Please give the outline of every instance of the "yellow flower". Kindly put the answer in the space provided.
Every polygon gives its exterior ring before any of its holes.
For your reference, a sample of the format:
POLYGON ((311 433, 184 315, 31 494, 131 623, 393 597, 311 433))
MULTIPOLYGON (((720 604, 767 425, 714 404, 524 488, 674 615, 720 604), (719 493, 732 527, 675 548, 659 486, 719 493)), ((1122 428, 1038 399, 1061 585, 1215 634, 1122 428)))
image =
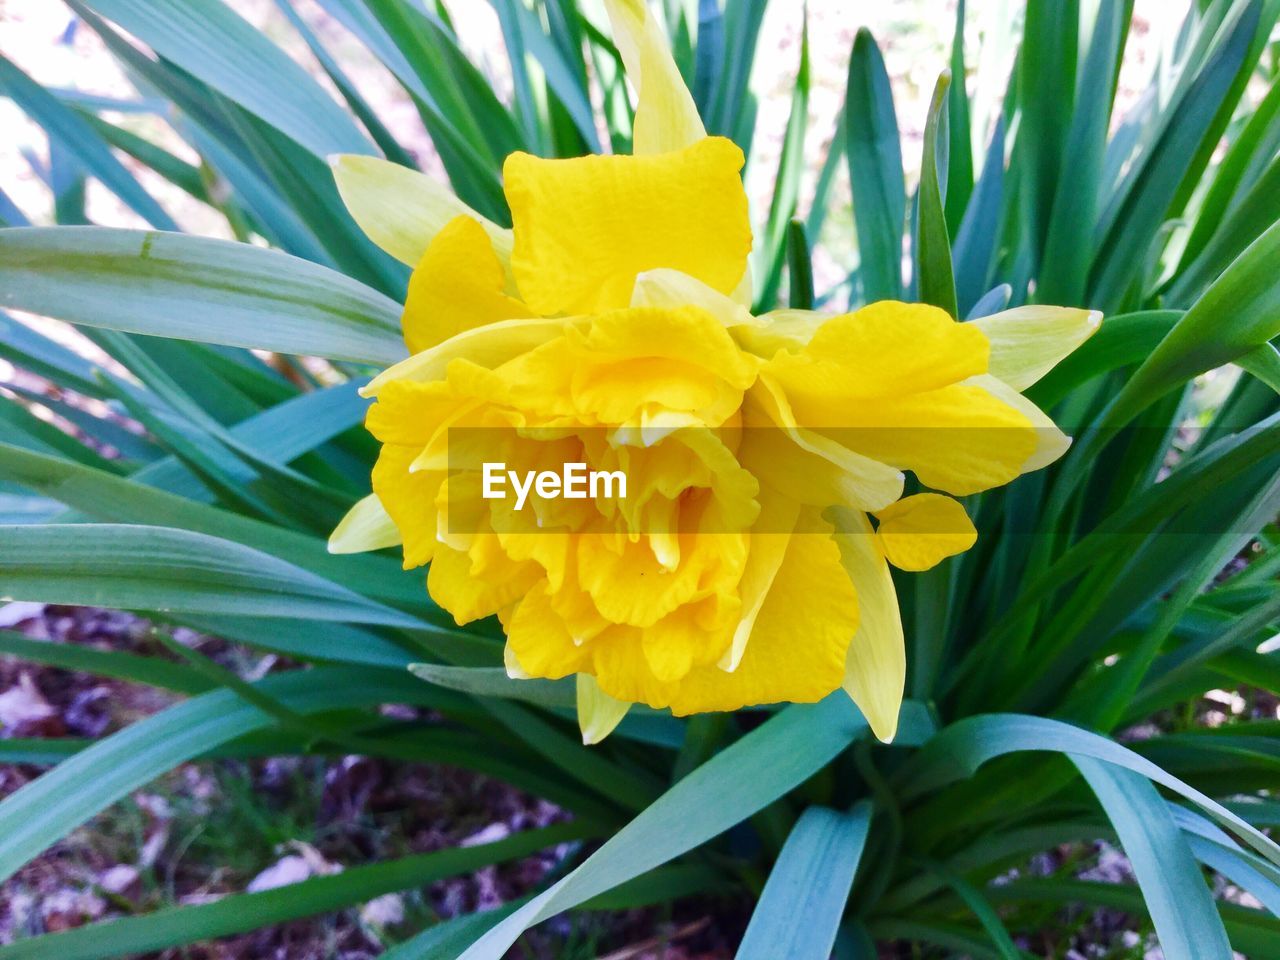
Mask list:
POLYGON ((1099 319, 1086 311, 1030 306, 965 324, 930 306, 884 301, 838 317, 794 310, 752 316, 747 261, 751 243, 740 150, 727 139, 707 136, 658 29, 641 0, 606 0, 620 51, 639 93, 633 155, 546 160, 515 153, 503 168, 513 230, 487 222, 426 177, 365 156, 335 161, 338 184, 357 222, 387 251, 414 266, 402 323, 410 357, 372 380, 367 427, 383 445, 372 475, 373 494, 353 509, 330 540, 335 552, 402 544, 406 568, 429 564, 428 590, 461 623, 497 614, 507 633, 507 670, 513 677, 578 677, 579 714, 585 742, 607 736, 634 701, 684 714, 784 701, 809 702, 844 688, 883 740, 895 733, 905 674, 903 631, 888 565, 920 571, 972 546, 977 533, 953 498, 1004 484, 1059 457, 1070 441, 1020 393, 1093 332, 1099 319), (483 495, 481 463, 501 462, 517 478, 576 462, 629 479, 627 496, 537 497, 524 509, 483 495), (903 498, 904 470, 937 492, 903 498))

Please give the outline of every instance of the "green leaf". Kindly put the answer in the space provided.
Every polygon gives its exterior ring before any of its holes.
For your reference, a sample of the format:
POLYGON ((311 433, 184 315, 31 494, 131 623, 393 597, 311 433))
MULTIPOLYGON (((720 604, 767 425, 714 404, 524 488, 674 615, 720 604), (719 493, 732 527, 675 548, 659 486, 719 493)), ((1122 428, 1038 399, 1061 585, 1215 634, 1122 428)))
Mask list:
POLYGON ((1221 824, 1233 830, 1248 844, 1273 863, 1280 864, 1280 847, 1246 821, 1207 796, 1125 747, 1101 735, 1049 718, 1012 714, 988 714, 970 717, 952 724, 936 735, 911 762, 903 793, 906 798, 912 798, 970 776, 988 760, 1013 752, 1044 751, 1067 753, 1074 759, 1082 756, 1104 761, 1142 775, 1193 802, 1221 824))
MULTIPOLYGON (((81 751, 0 802, 0 882, 10 877, 28 860, 113 803, 181 763, 253 731, 272 726, 272 718, 241 701, 233 692, 223 690, 201 695, 153 715, 81 751)), ((301 714, 397 702, 431 705, 433 689, 398 671, 341 668, 322 668, 270 675, 258 686, 301 714)))
POLYGON ((372 147, 350 118, 303 69, 228 6, 217 0, 89 0, 87 5, 145 43, 159 55, 177 65, 276 128, 322 159, 336 152, 371 153, 372 147))
POLYGON ((940 182, 939 147, 940 127, 944 122, 947 95, 951 80, 950 72, 944 72, 937 80, 925 128, 919 197, 919 230, 916 265, 920 301, 939 307, 958 319, 958 308, 950 242, 945 214, 943 192, 940 182))
POLYGON ((1280 260, 1280 223, 1275 224, 1253 243, 1221 275, 1174 326, 1116 396, 1105 417, 1104 426, 1122 426, 1157 399, 1197 375, 1244 356, 1280 334, 1280 275, 1275 266, 1280 260))
POLYGON ((155 657, 112 650, 101 650, 72 643, 33 640, 15 632, 0 629, 0 654, 67 670, 78 671, 188 694, 203 693, 213 688, 212 684, 187 667, 155 657))
MULTIPOLYGON (((967 318, 983 315, 976 312, 977 304, 984 299, 999 239, 1001 208, 1004 199, 1005 131, 1004 120, 1000 117, 993 132, 982 171, 963 216, 953 247, 953 255, 958 307, 967 318)), ((1012 291, 1008 284, 1000 284, 999 287, 1012 291)), ((1009 302, 1009 295, 1005 295, 1004 306, 1009 302)))
POLYGON ((1089 783, 1116 830, 1148 906, 1166 960, 1231 960, 1232 951, 1209 891, 1187 841, 1170 814, 1167 806, 1147 778, 1092 758, 1072 756, 1072 760, 1089 783))
POLYGON ((843 911, 867 840, 871 817, 870 803, 864 802, 847 813, 821 807, 810 807, 796 822, 768 878, 736 956, 736 960, 826 960, 830 957, 843 911))
POLYGON ((788 224, 786 236, 786 247, 789 272, 789 305, 796 309, 808 310, 813 309, 815 297, 812 261, 804 221, 794 219, 788 224))
POLYGON ((767 222, 758 254, 761 268, 757 275, 763 275, 764 281, 757 297, 757 305, 764 309, 771 307, 776 299, 787 251, 788 225, 795 216, 799 197, 800 182, 805 170, 804 144, 808 122, 810 79, 810 53, 807 10, 802 25, 800 61, 792 93, 791 108, 784 138, 767 222))
POLYGON ((1100 212, 1103 168, 1117 66, 1120 60, 1132 0, 1101 0, 1091 34, 1083 40, 1086 46, 1080 71, 1076 100, 1064 148, 1065 161, 1059 172, 1036 294, 1038 302, 1054 304, 1082 304, 1088 275, 1092 262, 1094 225, 1100 212))
POLYGON ((724 54, 714 79, 710 113, 705 117, 707 127, 710 132, 728 137, 743 145, 750 137, 743 137, 744 121, 750 110, 749 83, 761 28, 768 0, 738 0, 725 6, 723 17, 724 54))
MULTIPOLYGON (((1030 244, 1034 262, 1039 263, 1059 176, 1064 164, 1064 148, 1075 96, 1080 8, 1080 0, 1027 0, 1023 41, 1018 53, 1016 72, 1016 92, 1020 121, 1017 137, 1020 199, 1023 219, 1023 235, 1030 244)), ((1044 270, 1053 269, 1053 265, 1045 262, 1044 270)))
POLYGON ((1143 264, 1148 248, 1159 231, 1180 188, 1250 52, 1261 14, 1262 3, 1235 4, 1232 22, 1224 38, 1214 48, 1208 60, 1170 112, 1156 142, 1135 163, 1127 181, 1104 212, 1099 227, 1103 231, 1090 283, 1089 302, 1104 310, 1116 309, 1135 281, 1135 264, 1143 264))
POLYGON ((572 682, 568 680, 511 679, 504 668, 475 668, 426 663, 411 663, 407 668, 418 678, 427 682, 480 697, 495 697, 520 700, 548 708, 573 708, 577 702, 572 682))
POLYGON ((965 879, 940 865, 927 862, 923 864, 959 897, 981 925, 995 948, 995 953, 1003 960, 1022 960, 1023 955, 1014 942, 999 915, 980 889, 965 879))
POLYGON ((867 728, 866 723, 839 690, 817 706, 791 706, 680 781, 564 879, 495 926, 462 955, 461 960, 499 960, 525 929, 644 873, 714 837, 758 811, 814 774, 867 728))
POLYGON ((495 842, 441 850, 380 863, 350 867, 337 874, 317 877, 265 891, 228 896, 210 903, 162 908, 152 913, 106 921, 56 933, 25 939, 0 947, 0 960, 29 960, 56 955, 60 960, 96 960, 150 952, 231 935, 361 904, 388 893, 422 887, 451 876, 475 872, 487 866, 528 856, 537 851, 583 837, 583 827, 573 824, 558 824, 548 827, 519 832, 495 842))
POLYGON ((421 620, 366 599, 341 586, 256 550, 211 536, 174 529, 136 525, 51 524, 39 526, 0 526, 0 598, 190 614, 225 614, 363 623, 407 628, 423 627, 421 620))
POLYGON ((0 55, 0 90, 6 93, 38 123, 54 143, 71 154, 91 173, 145 220, 160 229, 179 230, 177 224, 119 161, 84 118, 63 104, 4 57, 0 55))
POLYGON ((386 365, 406 355, 398 333, 399 306, 361 283, 318 265, 277 252, 245 244, 174 234, 88 227, 0 229, 0 304, 81 324, 137 333, 386 365))
POLYGON ((905 216, 905 191, 899 132, 888 75, 878 47, 868 30, 860 29, 857 35, 850 58, 845 107, 846 152, 848 161, 860 262, 859 269, 865 302, 902 297, 901 265, 905 216))
POLYGON ((946 208, 946 221, 949 233, 954 235, 958 230, 974 186, 973 152, 969 97, 967 91, 964 41, 966 12, 966 0, 957 0, 950 67, 953 83, 948 99, 948 128, 949 136, 946 208))

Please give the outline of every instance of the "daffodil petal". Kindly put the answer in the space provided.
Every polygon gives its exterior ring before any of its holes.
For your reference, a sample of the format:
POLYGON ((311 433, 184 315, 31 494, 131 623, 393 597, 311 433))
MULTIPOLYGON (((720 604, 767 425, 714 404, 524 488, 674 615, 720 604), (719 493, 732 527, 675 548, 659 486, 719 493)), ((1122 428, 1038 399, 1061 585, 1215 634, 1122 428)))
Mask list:
MULTIPOLYGON (((433 599, 453 616, 456 622, 461 625, 492 615, 524 596, 538 584, 539 575, 536 565, 529 563, 522 564, 507 560, 499 566, 478 577, 472 555, 440 543, 433 557, 428 572, 428 590, 433 599)), ((529 664, 521 657, 520 663, 530 669, 529 664)), ((512 624, 521 617, 518 609, 512 624)), ((532 668, 529 673, 540 675, 532 668)))
POLYGON ((402 321, 405 342, 410 352, 416 354, 435 346, 466 330, 502 321, 531 317, 531 311, 526 305, 502 292, 505 284, 503 268, 485 231, 477 220, 465 215, 450 220, 431 242, 410 278, 402 321))
POLYGON ((876 510, 898 499, 903 491, 904 475, 900 470, 850 450, 835 440, 799 426, 784 394, 770 378, 762 376, 750 395, 748 428, 742 441, 741 458, 761 479, 801 502, 823 508, 831 506, 852 506, 862 510, 876 510), (753 413, 758 409, 763 416, 758 419, 753 413))
POLYGON ((749 309, 733 298, 678 270, 659 268, 637 275, 631 307, 651 307, 674 308, 685 306, 696 306, 717 318, 725 328, 761 326, 765 321, 752 315, 749 309))
POLYGON ((794 400, 799 395, 845 401, 851 398, 868 399, 933 391, 987 371, 989 352, 988 340, 979 328, 955 322, 945 311, 928 305, 884 301, 823 321, 801 351, 779 353, 767 368, 794 400))
POLYGON ((617 727, 631 707, 632 703, 612 697, 601 689, 593 675, 579 672, 576 678, 577 715, 584 745, 593 745, 602 741, 617 727))
MULTIPOLYGON (((521 666, 509 641, 504 646, 504 668, 509 678, 517 680, 532 679, 531 675, 521 666)), ((509 617, 503 619, 504 626, 510 622, 509 617)))
POLYGON ((832 424, 814 430, 875 461, 915 473, 925 486, 961 497, 1010 482, 1022 473, 1024 466, 1037 449, 1037 436, 1029 419, 1021 411, 1022 401, 1010 403, 985 386, 986 381, 973 380, 930 391, 898 397, 884 397, 872 402, 817 408, 802 398, 792 398, 798 423, 832 424))
POLYGON ((676 715, 737 709, 745 705, 778 702, 816 702, 841 685, 849 641, 857 629, 859 605, 854 589, 840 562, 840 552, 833 539, 831 526, 812 511, 806 511, 789 542, 781 565, 773 579, 738 668, 730 674, 713 663, 692 669, 679 683, 664 684, 651 674, 641 648, 640 631, 610 630, 592 643, 594 671, 601 686, 613 696, 659 707, 669 706, 676 715))
POLYGON ((580 671, 590 663, 589 651, 584 647, 576 644, 562 620, 553 610, 545 582, 537 585, 521 599, 507 627, 509 654, 526 676, 550 679, 558 679, 580 671))
POLYGON ((729 140, 706 137, 678 151, 644 156, 595 156, 558 160, 542 159, 518 152, 508 157, 504 167, 505 187, 515 226, 513 270, 522 298, 540 315, 595 313, 630 305, 637 275, 660 267, 679 270, 726 294, 735 290, 745 271, 751 240, 746 197, 738 174, 744 162, 741 150, 729 140))
POLYGON ((411 473, 409 468, 418 451, 415 447, 384 443, 372 471, 373 491, 398 530, 403 543, 404 569, 411 569, 431 561, 436 551, 436 515, 432 507, 443 478, 443 474, 411 473))
POLYGON ((799 513, 799 505, 796 501, 762 488, 760 492, 761 512, 749 542, 749 551, 739 588, 743 606, 730 646, 718 664, 719 668, 727 672, 735 672, 741 663, 757 619, 785 557, 799 513))
POLYGON ((400 533, 376 494, 371 494, 356 502, 339 523, 330 536, 328 542, 328 552, 335 554, 350 554, 371 551, 399 545, 402 541, 400 533))
POLYGON ((827 511, 837 530, 836 538, 844 567, 857 593, 860 623, 848 650, 843 687, 865 716, 874 734, 884 742, 891 742, 896 733, 903 695, 906 669, 905 642, 897 598, 888 564, 879 551, 867 517, 860 512, 846 509, 827 511))
POLYGON ((683 148, 706 136, 705 130, 693 99, 674 61, 664 32, 650 13, 644 0, 604 0, 613 33, 627 73, 636 89, 638 96, 633 134, 633 148, 636 155, 663 153, 683 148))
POLYGON ((967 551, 976 542, 977 533, 962 505, 952 498, 939 494, 923 493, 898 500, 875 514, 879 522, 876 538, 883 554, 894 566, 907 571, 927 571, 947 557, 967 551))
POLYGON ((456 216, 465 215, 477 220, 491 239, 498 259, 504 264, 509 264, 514 241, 512 232, 485 219, 456 197, 445 185, 422 173, 382 159, 363 155, 335 155, 329 159, 340 195, 349 212, 368 237, 387 253, 410 266, 416 266, 437 234, 456 216))
POLYGON ((967 322, 983 332, 990 343, 989 373, 1020 393, 1035 383, 1097 331, 1102 321, 1102 313, 1082 309, 1036 305, 1015 308, 967 322))
POLYGON ((1003 381, 991 376, 981 376, 970 379, 967 383, 978 386, 1019 412, 1031 425, 1035 433, 1036 443, 1033 451, 1021 466, 1020 472, 1024 474, 1047 467, 1063 456, 1070 447, 1072 440, 1042 411, 1033 403, 1003 381))
POLYGON ((456 359, 466 359, 486 368, 492 369, 561 335, 568 324, 575 322, 569 319, 543 319, 539 318, 502 321, 466 330, 443 342, 399 362, 381 373, 359 391, 362 397, 376 397, 387 384, 397 381, 424 382, 443 379, 451 362, 456 359))

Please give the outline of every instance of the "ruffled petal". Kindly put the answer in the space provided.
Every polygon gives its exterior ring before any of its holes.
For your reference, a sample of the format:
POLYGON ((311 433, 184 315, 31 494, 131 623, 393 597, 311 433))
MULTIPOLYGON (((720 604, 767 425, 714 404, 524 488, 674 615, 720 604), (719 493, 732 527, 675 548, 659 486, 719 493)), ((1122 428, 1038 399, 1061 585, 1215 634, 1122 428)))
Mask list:
POLYGON ((652 673, 645 658, 640 631, 609 630, 591 643, 594 671, 602 688, 615 697, 646 703, 657 708, 669 706, 676 715, 738 709, 745 705, 778 702, 815 702, 841 686, 845 657, 858 623, 858 599, 840 561, 831 526, 812 511, 806 511, 789 543, 754 623, 740 663, 732 673, 713 665, 692 668, 679 683, 664 683, 652 673))
POLYGON ((551 679, 558 679, 580 671, 590 665, 589 651, 576 644, 563 621, 552 608, 545 583, 539 583, 521 599, 507 628, 508 647, 517 664, 527 676, 551 679))
POLYGON ((739 148, 724 138, 705 138, 681 150, 647 156, 592 156, 563 160, 540 159, 520 152, 510 156, 503 167, 506 191, 515 224, 514 273, 523 299, 540 315, 597 313, 629 305, 637 275, 658 268, 677 269, 728 295, 743 277, 751 244, 746 198, 739 176, 744 156, 739 148))
MULTIPOLYGON (((535 563, 513 563, 496 551, 489 557, 489 567, 481 577, 470 553, 440 544, 432 560, 428 573, 428 589, 431 597, 461 625, 495 614, 527 594, 543 578, 535 563)), ((530 666, 521 658, 521 664, 532 673, 530 666)), ((493 533, 481 536, 495 540, 493 533)), ((517 609, 516 619, 521 615, 517 609)))
POLYGON ((404 568, 409 569, 431 562, 436 550, 437 519, 434 505, 444 474, 423 472, 411 473, 409 467, 418 452, 418 448, 387 443, 383 445, 372 472, 372 484, 374 493, 395 525, 403 542, 404 568))

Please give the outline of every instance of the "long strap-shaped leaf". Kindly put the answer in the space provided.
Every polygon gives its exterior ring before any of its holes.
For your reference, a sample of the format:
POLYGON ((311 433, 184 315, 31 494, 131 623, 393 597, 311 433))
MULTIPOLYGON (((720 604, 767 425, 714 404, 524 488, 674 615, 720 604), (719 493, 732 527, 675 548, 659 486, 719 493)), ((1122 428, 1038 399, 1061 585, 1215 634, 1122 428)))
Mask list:
POLYGON ((1225 807, 1124 746, 1100 735, 1054 719, 1017 714, 987 714, 964 719, 943 730, 910 762, 904 774, 904 795, 914 797, 970 776, 987 761, 1013 752, 1036 751, 1057 752, 1101 760, 1137 773, 1177 793, 1197 805, 1217 821, 1233 830, 1248 844, 1273 863, 1280 864, 1280 847, 1259 830, 1225 807))
POLYGON ((902 295, 902 245, 905 214, 905 194, 900 139, 889 80, 884 61, 871 34, 863 28, 857 35, 850 59, 845 109, 846 148, 854 207, 864 301, 896 298, 902 295))
POLYGON ((445 878, 524 856, 584 835, 583 826, 559 823, 549 827, 519 832, 496 842, 442 850, 354 868, 273 889, 231 896, 210 903, 165 908, 146 915, 122 918, 19 941, 0 948, 0 960, 34 960, 55 955, 60 960, 97 960, 156 951, 197 941, 226 936, 352 906, 392 892, 423 886, 445 878))
MULTIPOLYGON (((228 689, 190 699, 134 724, 65 760, 51 771, 12 794, 0 804, 0 882, 8 878, 27 861, 106 807, 181 763, 246 734, 275 724, 275 719, 243 701, 228 689)), ((419 682, 405 672, 354 668, 321 668, 272 675, 259 683, 261 690, 301 714, 395 702, 446 707, 458 695, 419 682)))
POLYGON ((841 918, 867 838, 872 810, 866 802, 845 813, 822 807, 809 807, 793 827, 765 886, 735 960, 826 960, 831 955, 841 918))
POLYGON ((220 0, 91 0, 89 6, 150 46, 157 53, 203 81, 287 135, 320 158, 339 152, 372 153, 374 149, 352 120, 307 73, 261 33, 220 0))
POLYGON ((72 154, 87 171, 98 179, 148 222, 159 229, 178 230, 177 224, 110 151, 107 145, 82 116, 69 108, 6 59, 0 55, 0 91, 4 91, 38 123, 53 143, 72 154))
POLYGON ((400 305, 359 282, 321 266, 282 253, 245 244, 168 233, 86 227, 0 229, 0 305, 86 325, 172 338, 387 365, 403 358, 405 352, 398 335, 400 305))
POLYGON ((838 692, 816 706, 792 706, 681 780, 567 877, 492 928, 464 954, 460 960, 498 960, 527 928, 634 878, 716 836, 745 819, 811 776, 866 730, 866 722, 842 693, 838 692))
POLYGON ((218 614, 349 622, 414 629, 425 626, 419 619, 373 602, 343 587, 255 549, 211 536, 176 529, 126 524, 51 524, 38 526, 0 526, 0 590, 5 598, 57 603, 192 614, 218 614))
POLYGON ((375 556, 339 557, 328 553, 322 540, 190 500, 65 459, 31 452, 0 441, 0 480, 11 481, 61 502, 99 522, 156 525, 193 531, 234 541, 283 559, 366 595, 394 601, 421 596, 421 584, 414 583, 410 592, 398 587, 404 582, 395 560, 375 556))
POLYGON ((1072 760, 1093 789, 1118 834, 1148 906, 1166 960, 1230 960, 1233 951, 1190 846, 1162 798, 1148 780, 1138 774, 1092 758, 1072 756, 1072 760))

